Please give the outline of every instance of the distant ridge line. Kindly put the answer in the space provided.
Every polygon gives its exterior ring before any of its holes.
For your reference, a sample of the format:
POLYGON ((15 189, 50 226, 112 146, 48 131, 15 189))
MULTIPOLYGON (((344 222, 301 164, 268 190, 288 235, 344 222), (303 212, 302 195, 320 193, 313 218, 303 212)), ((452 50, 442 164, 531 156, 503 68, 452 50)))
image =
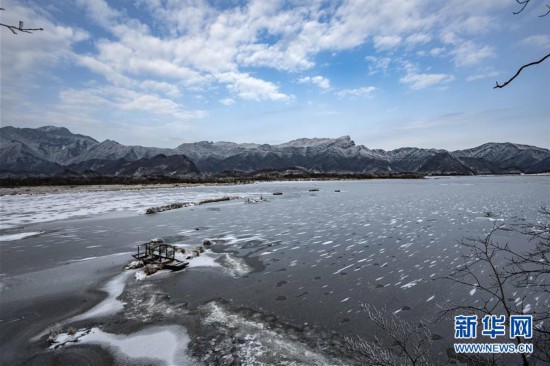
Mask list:
POLYGON ((387 151, 382 149, 370 149, 362 145, 356 145, 349 135, 333 138, 302 138, 275 145, 266 144, 201 141, 181 144, 175 148, 162 148, 124 145, 112 140, 99 142, 91 137, 73 133, 65 127, 45 126, 34 129, 7 126, 0 128, 0 175, 36 175, 53 176, 61 174, 108 176, 167 176, 178 177, 201 174, 217 174, 230 171, 248 173, 264 170, 277 170, 295 168, 314 174, 326 173, 351 174, 414 173, 448 175, 460 175, 542 173, 550 172, 550 149, 508 142, 502 143, 489 142, 473 148, 453 151, 407 147, 387 151), (181 156, 177 160, 171 156, 181 156))

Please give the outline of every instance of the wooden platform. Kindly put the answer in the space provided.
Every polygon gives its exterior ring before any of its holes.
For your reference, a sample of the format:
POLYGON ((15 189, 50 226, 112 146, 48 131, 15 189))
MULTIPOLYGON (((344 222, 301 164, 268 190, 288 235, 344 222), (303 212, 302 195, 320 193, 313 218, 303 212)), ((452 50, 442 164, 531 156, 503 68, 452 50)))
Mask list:
POLYGON ((137 253, 132 256, 137 260, 143 261, 145 265, 152 264, 162 265, 163 268, 172 270, 173 271, 177 271, 186 267, 190 263, 182 261, 175 258, 176 249, 173 245, 164 244, 162 240, 158 239, 153 239, 148 243, 137 245, 137 253))

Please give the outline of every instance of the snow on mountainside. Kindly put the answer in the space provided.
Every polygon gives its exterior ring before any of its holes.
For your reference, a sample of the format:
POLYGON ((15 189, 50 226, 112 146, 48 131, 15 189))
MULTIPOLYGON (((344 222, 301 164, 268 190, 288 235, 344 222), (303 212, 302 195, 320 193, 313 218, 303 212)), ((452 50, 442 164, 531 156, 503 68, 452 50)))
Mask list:
POLYGON ((94 159, 85 161, 67 166, 67 171, 83 174, 89 174, 93 173, 104 176, 160 176, 183 177, 192 174, 196 174, 200 173, 196 166, 185 155, 172 155, 168 156, 160 154, 150 158, 146 158, 130 161, 120 158, 115 160, 99 159, 94 159))
POLYGON ((360 171, 364 172, 371 171, 388 170, 387 163, 376 153, 372 152, 364 146, 356 146, 349 136, 343 136, 335 139, 327 138, 304 138, 277 145, 261 144, 240 144, 225 142, 203 142, 183 144, 177 147, 179 151, 194 161, 200 169, 209 172, 216 172, 235 169, 247 171, 252 171, 258 169, 276 169, 290 167, 302 167, 322 171, 360 171), (368 164, 367 160, 371 161, 377 160, 378 164, 368 164), (364 164, 359 163, 364 160, 364 164))
POLYGON ((21 143, 4 144, 3 141, 0 148, 0 173, 30 174, 37 173, 55 174, 61 172, 63 168, 61 165, 36 157, 31 150, 21 143))
POLYGON ((515 168, 520 169, 521 166, 538 164, 549 156, 547 149, 526 145, 515 144, 507 142, 508 143, 487 143, 475 148, 453 152, 453 155, 459 157, 466 157, 482 159, 504 168, 515 168))
POLYGON ((188 143, 184 143, 178 146, 176 150, 194 160, 212 158, 219 159, 223 159, 250 149, 256 148, 261 145, 253 144, 239 144, 231 142, 216 142, 200 141, 202 142, 188 143))
POLYGON ((85 152, 69 161, 68 163, 73 164, 93 159, 105 159, 110 160, 123 159, 128 161, 132 161, 144 158, 151 158, 160 154, 169 155, 175 155, 180 153, 174 149, 136 146, 128 146, 120 144, 118 142, 110 140, 106 140, 93 146, 85 152))
POLYGON ((343 148, 356 145, 351 139, 349 135, 348 135, 333 139, 329 138, 301 138, 277 145, 274 146, 282 148, 289 147, 296 147, 300 148, 307 147, 320 146, 337 145, 343 148))
POLYGON ((190 158, 203 171, 213 173, 229 170, 240 170, 249 172, 261 169, 278 169, 292 167, 300 167, 319 172, 342 172, 346 171, 363 172, 388 171, 388 164, 363 146, 356 146, 349 136, 344 136, 336 139, 324 138, 308 139, 304 138, 277 145, 261 144, 240 144, 224 142, 203 142, 183 144, 177 147, 179 151, 190 158))
POLYGON ((424 149, 409 147, 405 147, 386 152, 383 150, 375 150, 392 165, 395 170, 402 171, 423 171, 421 168, 432 158, 438 154, 447 151, 443 150, 429 149, 424 149))
POLYGON ((295 167, 315 172, 353 172, 370 173, 391 171, 396 172, 418 172, 432 174, 474 174, 537 173, 550 171, 550 150, 531 146, 508 143, 488 143, 472 149, 453 151, 408 147, 387 151, 379 149, 369 149, 362 145, 356 145, 349 135, 336 138, 303 138, 276 145, 264 144, 202 141, 193 143, 183 143, 174 149, 123 145, 115 141, 107 140, 100 143, 90 137, 74 134, 65 128, 46 126, 38 129, 6 127, 0 128, 0 173, 26 173, 55 174, 67 167, 77 172, 90 171, 103 175, 145 172, 152 174, 172 174, 166 170, 176 165, 183 172, 196 172, 196 168, 203 173, 214 173, 237 170, 248 172, 269 169, 283 169, 295 167), (168 159, 175 155, 186 157, 193 163, 189 166, 180 158, 168 159), (126 162, 140 161, 135 167, 128 168, 126 162), (159 168, 153 167, 156 163, 161 164, 159 168), (158 158, 161 153, 165 158, 158 158))

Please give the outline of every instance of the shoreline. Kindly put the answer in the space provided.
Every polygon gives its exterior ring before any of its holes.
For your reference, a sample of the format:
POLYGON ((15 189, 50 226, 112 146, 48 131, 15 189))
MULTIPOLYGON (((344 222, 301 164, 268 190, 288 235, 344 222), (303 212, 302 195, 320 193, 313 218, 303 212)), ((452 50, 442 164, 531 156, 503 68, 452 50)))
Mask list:
POLYGON ((185 182, 163 183, 145 183, 125 184, 121 183, 89 184, 26 185, 9 187, 5 186, 0 186, 0 197, 18 195, 33 195, 77 193, 121 191, 131 191, 196 187, 207 186, 230 186, 260 183, 295 182, 347 181, 380 180, 434 179, 464 177, 489 177, 512 176, 522 177, 531 176, 550 176, 550 173, 539 173, 535 174, 507 174, 465 175, 442 175, 406 176, 354 177, 303 177, 272 179, 238 179, 234 181, 204 182, 185 182))
POLYGON ((131 191, 163 189, 216 186, 231 186, 261 183, 296 182, 345 181, 379 180, 392 179, 396 179, 400 180, 407 179, 424 179, 422 178, 388 178, 381 177, 377 178, 311 178, 264 180, 253 180, 230 182, 212 182, 190 183, 163 183, 141 184, 105 184, 61 185, 44 185, 9 187, 0 187, 0 197, 18 195, 39 195, 52 194, 75 193, 101 192, 120 191, 131 191))
POLYGON ((10 187, 0 187, 0 197, 14 195, 35 195, 52 194, 75 193, 101 192, 118 191, 132 191, 156 189, 167 189, 206 186, 216 186, 235 185, 232 183, 155 183, 153 184, 106 184, 74 185, 42 185, 32 186, 10 187))

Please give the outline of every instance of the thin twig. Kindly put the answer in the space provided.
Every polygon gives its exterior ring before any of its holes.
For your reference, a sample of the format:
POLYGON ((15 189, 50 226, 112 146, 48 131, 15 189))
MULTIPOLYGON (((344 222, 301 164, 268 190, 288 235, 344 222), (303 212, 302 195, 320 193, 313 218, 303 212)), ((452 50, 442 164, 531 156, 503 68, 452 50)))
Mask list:
POLYGON ((534 65, 539 64, 546 60, 546 59, 550 57, 550 53, 549 53, 539 60, 522 66, 511 79, 502 84, 497 83, 496 81, 496 86, 493 87, 493 89, 500 88, 502 88, 506 86, 512 81, 520 74, 523 69, 534 65))
POLYGON ((522 12, 528 4, 530 0, 523 0, 525 1, 516 0, 517 3, 521 5, 523 5, 519 11, 515 12, 512 13, 516 15, 522 12))

